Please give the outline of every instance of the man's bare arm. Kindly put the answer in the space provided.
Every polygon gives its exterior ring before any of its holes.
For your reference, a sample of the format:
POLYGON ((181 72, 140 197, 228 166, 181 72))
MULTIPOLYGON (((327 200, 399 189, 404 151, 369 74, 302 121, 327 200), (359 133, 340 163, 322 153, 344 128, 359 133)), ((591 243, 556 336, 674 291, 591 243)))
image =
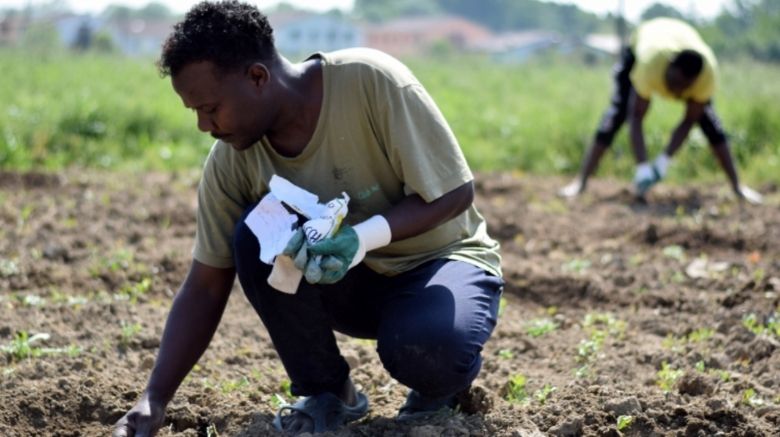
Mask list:
POLYGON ((393 241, 398 241, 421 234, 455 217, 464 211, 472 204, 474 197, 474 188, 472 182, 468 182, 433 201, 427 204, 418 194, 408 196, 388 211, 383 214, 391 228, 393 241))
POLYGON ((181 382, 195 364, 207 347, 221 319, 235 278, 235 270, 210 267, 197 261, 193 261, 190 270, 175 299, 167 320, 158 356, 147 387, 147 391, 153 399, 168 403, 181 382))
POLYGON ((670 157, 674 155, 681 146, 687 137, 691 129, 700 119, 703 113, 705 105, 691 100, 686 102, 686 110, 683 118, 678 125, 673 131, 668 144, 664 152, 670 157))
POLYGON ((168 316, 157 359, 146 389, 132 409, 127 412, 116 424, 113 433, 113 437, 152 437, 163 424, 165 408, 182 381, 206 349, 221 319, 235 278, 235 270, 214 268, 194 260, 187 276, 174 300, 171 310, 168 316))

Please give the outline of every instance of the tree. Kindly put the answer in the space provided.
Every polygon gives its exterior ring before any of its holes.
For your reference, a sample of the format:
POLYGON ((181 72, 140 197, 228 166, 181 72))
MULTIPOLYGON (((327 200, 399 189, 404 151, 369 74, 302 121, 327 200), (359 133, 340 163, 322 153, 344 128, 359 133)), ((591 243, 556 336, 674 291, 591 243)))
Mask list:
POLYGON ((353 12, 356 16, 372 22, 381 22, 390 20, 405 16, 411 16, 430 15, 442 12, 437 4, 436 0, 396 0, 392 1, 380 0, 355 0, 353 12))
POLYGON ((644 21, 652 19, 661 17, 674 18, 682 20, 686 20, 686 17, 682 13, 672 6, 667 5, 659 3, 655 3, 648 7, 641 15, 641 20, 644 21))

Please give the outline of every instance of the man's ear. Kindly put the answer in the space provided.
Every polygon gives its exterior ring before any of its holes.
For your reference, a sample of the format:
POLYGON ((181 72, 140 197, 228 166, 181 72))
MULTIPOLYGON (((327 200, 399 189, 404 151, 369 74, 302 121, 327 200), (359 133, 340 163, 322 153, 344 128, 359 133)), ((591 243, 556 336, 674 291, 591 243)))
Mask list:
POLYGON ((254 85, 259 88, 263 86, 270 81, 270 70, 262 63, 256 62, 251 64, 247 70, 247 75, 254 85))

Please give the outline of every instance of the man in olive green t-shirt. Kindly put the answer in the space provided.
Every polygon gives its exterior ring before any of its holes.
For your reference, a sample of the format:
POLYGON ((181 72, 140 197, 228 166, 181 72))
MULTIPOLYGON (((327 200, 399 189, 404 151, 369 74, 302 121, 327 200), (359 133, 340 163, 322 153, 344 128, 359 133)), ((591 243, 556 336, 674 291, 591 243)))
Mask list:
POLYGON ((590 149, 584 159, 579 176, 559 192, 562 196, 571 197, 584 192, 588 178, 595 170, 603 154, 611 144, 615 135, 628 116, 631 142, 637 165, 634 181, 637 193, 642 199, 650 187, 664 177, 672 157, 683 143, 694 124, 699 124, 708 140, 736 195, 752 203, 761 203, 761 195, 748 187, 739 184, 737 173, 733 163, 726 135, 712 105, 716 82, 717 64, 714 54, 692 27, 682 21, 666 18, 657 18, 641 24, 632 36, 630 47, 626 48, 619 63, 615 67, 615 86, 610 108, 604 114, 590 149), (648 162, 643 131, 643 122, 653 95, 685 102, 686 108, 683 118, 673 132, 665 149, 652 163, 648 162))
POLYGON ((396 419, 421 418, 442 408, 456 408, 457 394, 467 390, 481 368, 481 348, 494 330, 503 282, 497 243, 488 236, 485 221, 473 205, 473 177, 451 129, 425 89, 406 67, 388 55, 367 48, 314 54, 299 64, 290 63, 275 50, 272 31, 265 16, 253 6, 233 1, 198 4, 177 24, 165 44, 159 65, 185 104, 197 114, 198 128, 217 139, 206 161, 198 192, 197 226, 192 265, 169 314, 155 366, 141 398, 116 425, 114 436, 151 435, 162 425, 165 408, 181 382, 208 345, 223 312, 236 274, 248 299, 266 327, 300 401, 283 407, 272 422, 276 428, 293 434, 332 431, 367 414, 368 400, 351 382, 349 365, 339 352, 333 330, 357 337, 376 339, 379 357, 391 376, 411 389, 396 419), (259 242, 243 219, 269 190, 269 181, 276 174, 327 201, 345 192, 350 196, 349 213, 337 234, 312 245, 298 243, 294 252, 323 271, 321 276, 301 282, 295 294, 281 293, 267 284, 271 266, 259 261, 259 242))

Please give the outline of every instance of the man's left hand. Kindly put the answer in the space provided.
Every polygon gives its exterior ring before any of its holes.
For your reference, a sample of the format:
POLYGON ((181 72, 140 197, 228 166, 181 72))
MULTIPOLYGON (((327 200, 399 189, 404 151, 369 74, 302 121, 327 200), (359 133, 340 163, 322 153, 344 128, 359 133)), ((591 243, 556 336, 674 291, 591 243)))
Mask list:
POLYGON ((332 237, 324 239, 308 247, 310 256, 322 256, 319 266, 322 271, 322 276, 317 283, 324 284, 332 284, 342 279, 350 268, 362 261, 365 255, 365 249, 361 251, 361 244, 359 236, 351 226, 347 225, 342 225, 338 232, 332 237))

